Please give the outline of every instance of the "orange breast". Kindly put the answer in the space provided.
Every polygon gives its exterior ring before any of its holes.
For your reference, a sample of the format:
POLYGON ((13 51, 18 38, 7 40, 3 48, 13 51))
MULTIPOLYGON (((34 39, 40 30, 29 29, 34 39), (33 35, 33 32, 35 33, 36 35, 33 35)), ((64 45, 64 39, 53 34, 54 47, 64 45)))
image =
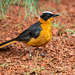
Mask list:
POLYGON ((41 31, 39 36, 36 38, 31 38, 29 42, 25 44, 27 44, 29 46, 33 46, 37 47, 42 46, 46 44, 50 41, 52 36, 52 31, 51 26, 48 22, 47 24, 41 24, 42 31, 41 31))

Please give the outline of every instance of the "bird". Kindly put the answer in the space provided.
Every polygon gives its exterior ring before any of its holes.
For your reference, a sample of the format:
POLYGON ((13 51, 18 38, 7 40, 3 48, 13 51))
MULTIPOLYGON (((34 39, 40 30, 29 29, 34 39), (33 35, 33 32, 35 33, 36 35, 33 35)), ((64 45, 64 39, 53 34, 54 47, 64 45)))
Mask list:
MULTIPOLYGON (((40 21, 37 22, 33 24, 28 28, 21 33, 20 35, 15 38, 5 42, 1 44, 0 43, 0 48, 2 48, 12 43, 19 41, 24 42, 29 48, 30 57, 32 58, 30 47, 37 47, 38 48, 45 45, 51 40, 52 36, 52 31, 51 22, 53 21, 54 17, 59 16, 58 14, 54 14, 53 12, 49 11, 46 11, 42 12, 42 13, 40 17, 40 21)), ((41 50, 40 49, 41 55, 45 56, 44 52, 43 54, 41 50)))

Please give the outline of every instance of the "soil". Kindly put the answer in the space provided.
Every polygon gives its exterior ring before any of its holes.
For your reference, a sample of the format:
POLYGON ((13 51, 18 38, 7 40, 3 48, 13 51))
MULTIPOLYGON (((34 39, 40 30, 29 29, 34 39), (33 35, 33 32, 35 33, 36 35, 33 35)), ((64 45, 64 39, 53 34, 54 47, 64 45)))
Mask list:
POLYGON ((52 24, 52 29, 53 35, 51 40, 48 44, 43 47, 40 47, 43 53, 49 54, 47 55, 50 57, 42 57, 40 54, 39 50, 37 48, 31 47, 32 59, 30 59, 28 47, 22 42, 17 42, 7 46, 2 49, 0 49, 0 75, 75 75, 75 0, 61 0, 61 3, 59 4, 52 2, 53 1, 48 2, 48 0, 42 0, 38 2, 40 2, 44 5, 42 6, 39 5, 40 9, 42 9, 42 11, 38 11, 38 17, 34 16, 33 21, 31 17, 30 21, 28 18, 24 21, 24 16, 25 16, 24 12, 24 8, 22 8, 21 15, 19 17, 19 11, 21 8, 20 6, 14 6, 14 10, 13 11, 13 6, 11 6, 13 13, 9 12, 9 14, 5 17, 7 18, 0 18, 0 44, 4 42, 14 38, 18 36, 20 33, 26 29, 31 25, 35 23, 40 20, 40 17, 39 17, 43 10, 44 11, 51 11, 57 14, 60 14, 60 17, 56 17, 53 22, 53 25, 56 21, 56 23, 60 22, 58 27, 54 27, 52 24), (73 30, 73 33, 72 31, 66 32, 69 30, 73 30), (63 27, 61 26, 64 25, 63 27))

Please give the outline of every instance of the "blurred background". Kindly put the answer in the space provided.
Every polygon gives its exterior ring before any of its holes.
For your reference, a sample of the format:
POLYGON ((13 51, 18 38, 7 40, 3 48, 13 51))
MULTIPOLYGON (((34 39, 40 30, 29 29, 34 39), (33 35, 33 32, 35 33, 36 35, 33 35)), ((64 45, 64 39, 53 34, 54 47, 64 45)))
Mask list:
POLYGON ((43 53, 47 53, 50 57, 51 58, 39 56, 39 50, 38 50, 35 48, 31 48, 33 57, 31 61, 30 59, 28 49, 26 45, 24 43, 20 42, 14 43, 2 49, 0 49, 0 75, 75 75, 75 66, 74 68, 75 63, 74 61, 75 55, 74 57, 75 51, 75 0, 0 0, 0 44, 11 39, 16 37, 23 31, 33 24, 39 21, 40 20, 40 16, 43 11, 50 11, 56 14, 59 14, 60 16, 55 18, 51 24, 52 26, 52 35, 53 33, 52 39, 45 47, 41 47, 43 53))

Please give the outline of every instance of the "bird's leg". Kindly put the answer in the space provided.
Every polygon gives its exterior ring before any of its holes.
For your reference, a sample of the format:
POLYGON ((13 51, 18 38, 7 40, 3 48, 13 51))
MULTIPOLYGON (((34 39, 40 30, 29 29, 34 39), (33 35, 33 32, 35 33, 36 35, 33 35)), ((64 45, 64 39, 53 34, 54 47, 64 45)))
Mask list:
POLYGON ((45 56, 50 57, 46 54, 42 53, 41 49, 39 47, 39 50, 41 54, 41 55, 45 57, 45 56))
POLYGON ((32 56, 30 46, 29 48, 29 52, 31 60, 32 58, 32 56))

